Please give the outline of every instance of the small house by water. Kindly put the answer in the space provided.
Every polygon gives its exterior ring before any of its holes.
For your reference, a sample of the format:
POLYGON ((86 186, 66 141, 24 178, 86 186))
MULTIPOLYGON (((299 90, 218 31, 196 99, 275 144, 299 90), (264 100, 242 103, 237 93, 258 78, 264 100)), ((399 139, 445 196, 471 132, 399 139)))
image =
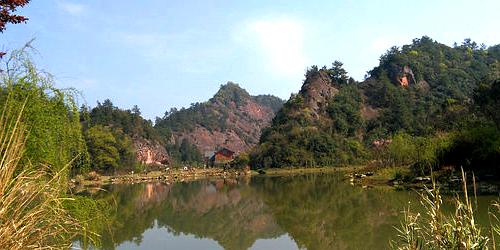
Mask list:
POLYGON ((235 153, 235 152, 226 148, 222 148, 214 153, 209 160, 209 165, 213 167, 213 166, 217 166, 224 165, 230 162, 234 159, 235 153))

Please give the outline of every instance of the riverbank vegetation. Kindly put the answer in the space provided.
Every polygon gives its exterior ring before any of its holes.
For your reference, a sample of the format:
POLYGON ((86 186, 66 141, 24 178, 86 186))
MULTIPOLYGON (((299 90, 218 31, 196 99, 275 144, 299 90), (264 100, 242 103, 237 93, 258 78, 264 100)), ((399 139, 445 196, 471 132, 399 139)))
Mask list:
POLYGON ((489 249, 491 246, 494 250, 498 244, 494 238, 500 234, 499 228, 500 228, 498 217, 499 207, 498 202, 493 203, 489 214, 490 230, 486 230, 478 224, 476 216, 477 204, 475 193, 470 196, 466 174, 462 171, 462 194, 457 194, 453 200, 454 212, 450 213, 445 213, 443 207, 443 198, 438 187, 433 183, 432 188, 428 188, 422 193, 420 201, 424 208, 424 212, 420 213, 413 211, 409 205, 404 211, 404 216, 401 222, 401 226, 397 228, 398 234, 398 238, 390 244, 395 249, 407 250, 414 249, 489 249))
POLYGON ((23 118, 23 113, 31 99, 26 97, 24 102, 19 103, 15 102, 16 97, 11 93, 4 97, 4 103, 0 117, 0 150, 1 154, 0 171, 0 249, 34 249, 67 248, 71 243, 71 239, 80 232, 85 230, 75 218, 65 209, 64 204, 70 201, 65 197, 66 189, 65 180, 68 164, 59 169, 54 169, 47 165, 38 162, 33 164, 23 160, 27 151, 26 145, 30 143, 28 136, 28 128, 23 118))

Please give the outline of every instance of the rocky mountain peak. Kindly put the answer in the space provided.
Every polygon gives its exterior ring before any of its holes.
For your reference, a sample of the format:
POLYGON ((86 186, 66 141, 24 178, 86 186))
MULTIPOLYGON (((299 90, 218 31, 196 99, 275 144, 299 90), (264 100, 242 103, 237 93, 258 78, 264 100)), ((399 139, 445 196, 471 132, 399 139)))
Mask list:
POLYGON ((269 95, 252 96, 244 89, 237 84, 232 82, 228 82, 220 87, 217 93, 208 101, 191 106, 190 108, 177 111, 164 118, 157 123, 156 127, 161 129, 170 131, 173 138, 172 143, 178 143, 185 139, 191 144, 196 146, 199 151, 203 154, 214 151, 219 148, 224 147, 238 153, 246 151, 258 143, 262 129, 269 125, 275 115, 276 111, 280 109, 283 104, 282 100, 276 97, 269 95))
POLYGON ((335 83, 331 79, 325 70, 319 70, 308 74, 301 89, 299 93, 304 99, 304 104, 316 113, 322 112, 328 103, 331 98, 336 95, 339 91, 335 83))

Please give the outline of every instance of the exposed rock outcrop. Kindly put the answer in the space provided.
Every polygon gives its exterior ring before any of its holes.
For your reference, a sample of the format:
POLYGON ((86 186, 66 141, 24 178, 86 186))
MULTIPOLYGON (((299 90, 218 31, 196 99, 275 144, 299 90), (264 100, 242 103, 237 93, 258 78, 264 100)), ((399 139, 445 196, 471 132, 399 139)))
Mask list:
POLYGON ((149 140, 137 138, 133 140, 134 142, 134 147, 136 151, 136 160, 144 164, 151 164, 166 165, 170 164, 170 159, 168 154, 165 148, 160 144, 156 142, 153 142, 149 140))
POLYGON ((397 80, 401 86, 406 87, 412 84, 412 85, 417 83, 417 82, 412 70, 411 69, 408 65, 406 65, 402 68, 401 73, 401 77, 398 79, 397 80))
POLYGON ((339 90, 335 87, 332 81, 325 71, 321 70, 311 75, 311 76, 306 79, 299 93, 304 98, 304 102, 306 106, 310 108, 316 115, 324 110, 324 109, 333 96, 338 93, 339 90))

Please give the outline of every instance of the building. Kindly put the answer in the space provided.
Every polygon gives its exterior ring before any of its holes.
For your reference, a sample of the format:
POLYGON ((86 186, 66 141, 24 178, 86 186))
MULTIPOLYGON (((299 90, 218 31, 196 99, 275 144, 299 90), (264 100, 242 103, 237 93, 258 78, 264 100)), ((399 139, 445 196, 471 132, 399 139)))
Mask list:
POLYGON ((235 152, 230 150, 226 148, 223 148, 213 153, 209 160, 209 165, 213 167, 214 166, 219 166, 224 165, 230 162, 234 159, 235 153, 235 152))

